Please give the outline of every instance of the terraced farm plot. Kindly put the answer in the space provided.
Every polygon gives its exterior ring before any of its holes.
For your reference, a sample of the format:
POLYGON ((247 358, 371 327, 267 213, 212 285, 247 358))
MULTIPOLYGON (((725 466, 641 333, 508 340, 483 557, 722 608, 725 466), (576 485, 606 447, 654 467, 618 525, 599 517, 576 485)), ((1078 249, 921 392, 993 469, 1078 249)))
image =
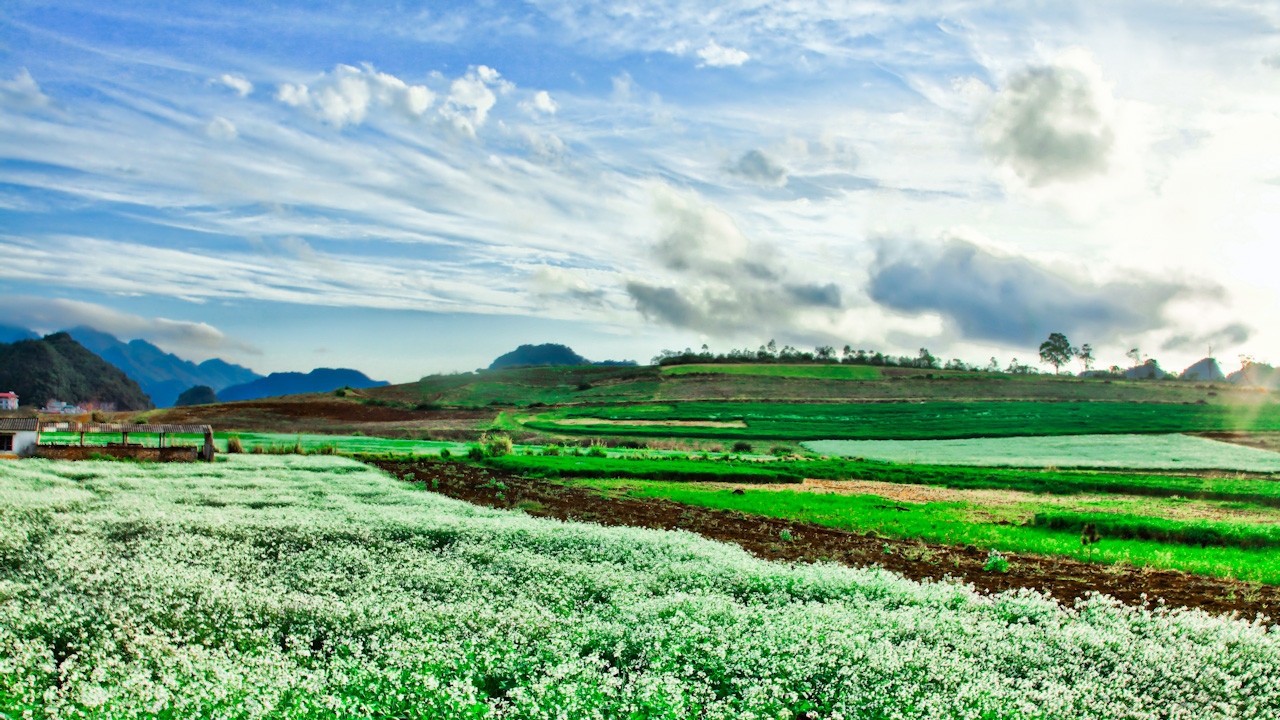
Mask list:
POLYGON ((1270 403, 1246 406, 1136 403, 1013 402, 955 402, 832 404, 725 403, 690 402, 686 403, 567 408, 535 416, 524 423, 531 429, 573 435, 608 435, 642 437, 676 436, 694 438, 803 441, 820 439, 883 440, 935 439, 1035 435, 1076 435, 1280 430, 1280 404, 1270 403), (664 421, 686 423, 690 421, 745 422, 746 427, 680 427, 678 432, 659 424, 664 421), (583 419, 598 419, 600 424, 578 424, 583 419), (627 420, 644 420, 646 425, 628 424, 627 420), (574 419, 574 424, 559 422, 574 419))
POLYGON ((824 364, 800 365, 776 364, 687 364, 662 367, 663 376, 700 375, 723 375, 829 379, 838 380, 864 380, 881 378, 882 373, 879 367, 852 365, 824 364))
POLYGON ((1174 707, 1195 718, 1273 717, 1280 712, 1280 630, 1227 617, 1126 607, 1098 597, 1068 608, 1031 592, 981 596, 962 584, 910 582, 884 570, 769 563, 690 534, 558 522, 456 502, 340 457, 237 457, 212 465, 26 461, 0 465, 0 707, 21 717, 341 718, 754 717, 1015 717, 1033 707, 1045 717, 1157 717, 1174 707))
POLYGON ((803 447, 819 454, 852 458, 856 457, 895 463, 976 466, 1144 469, 1179 470, 1223 470, 1268 473, 1280 472, 1280 454, 1204 438, 1178 434, 1150 435, 1115 434, 1043 437, 978 438, 955 440, 822 440, 801 443, 803 447))

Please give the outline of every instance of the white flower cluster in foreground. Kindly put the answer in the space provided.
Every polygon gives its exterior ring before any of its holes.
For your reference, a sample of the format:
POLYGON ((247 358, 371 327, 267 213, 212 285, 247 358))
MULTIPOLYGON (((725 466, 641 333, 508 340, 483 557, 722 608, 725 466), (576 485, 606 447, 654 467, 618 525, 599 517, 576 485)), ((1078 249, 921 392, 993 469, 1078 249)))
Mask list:
POLYGON ((563 523, 470 506, 399 482, 355 462, 333 457, 236 456, 215 465, 25 462, 0 464, 0 704, 6 717, 332 718, 659 718, 1280 718, 1280 628, 1188 611, 1138 611, 1099 597, 1068 609, 1030 592, 982 598, 963 585, 913 583, 885 571, 774 564, 689 534, 563 523))

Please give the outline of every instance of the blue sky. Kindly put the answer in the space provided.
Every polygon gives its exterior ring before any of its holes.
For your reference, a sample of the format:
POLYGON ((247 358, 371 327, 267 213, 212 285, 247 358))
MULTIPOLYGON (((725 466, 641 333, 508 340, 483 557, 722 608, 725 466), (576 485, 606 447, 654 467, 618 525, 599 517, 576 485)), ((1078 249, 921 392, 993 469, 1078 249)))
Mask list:
POLYGON ((1029 358, 1051 330, 1091 344, 1106 365, 1136 346, 1175 370, 1213 350, 1230 369, 1239 353, 1280 361, 1280 262, 1280 8, 1268 3, 724 2, 498 2, 320 6, 310 3, 58 3, 13 1, 0 11, 0 322, 48 331, 86 322, 125 338, 142 337, 192 360, 220 356, 263 372, 347 365, 393 381, 481 366, 521 342, 565 342, 589 357, 647 359, 662 348, 833 344, 912 354, 920 347, 975 362, 1029 358))

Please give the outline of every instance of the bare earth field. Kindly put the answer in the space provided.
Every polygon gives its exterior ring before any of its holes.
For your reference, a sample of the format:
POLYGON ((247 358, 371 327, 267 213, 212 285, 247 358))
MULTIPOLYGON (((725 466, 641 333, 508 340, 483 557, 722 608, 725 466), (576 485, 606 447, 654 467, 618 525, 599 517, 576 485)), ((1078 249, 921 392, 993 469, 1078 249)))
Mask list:
POLYGON ((773 560, 810 562, 829 561, 856 567, 876 564, 915 580, 957 578, 989 593, 1019 588, 1038 588, 1066 601, 1097 591, 1135 605, 1163 601, 1171 606, 1188 606, 1216 613, 1240 612, 1244 617, 1280 615, 1280 586, 1265 586, 1165 570, 1089 564, 1066 559, 1009 554, 1011 568, 1006 574, 983 571, 987 555, 979 549, 883 538, 735 512, 706 509, 663 500, 608 496, 598 491, 509 475, 462 464, 427 461, 376 461, 377 466, 409 482, 422 483, 442 494, 484 506, 521 509, 531 515, 615 525, 689 531, 716 540, 735 544, 760 557, 773 560), (793 542, 779 542, 782 530, 790 531, 793 542))

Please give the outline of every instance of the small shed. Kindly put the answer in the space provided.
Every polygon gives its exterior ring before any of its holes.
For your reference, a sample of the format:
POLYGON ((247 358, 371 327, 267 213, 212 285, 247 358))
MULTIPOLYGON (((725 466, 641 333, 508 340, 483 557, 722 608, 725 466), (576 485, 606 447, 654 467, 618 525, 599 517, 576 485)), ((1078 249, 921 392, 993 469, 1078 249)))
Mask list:
POLYGON ((40 431, 40 426, 38 418, 0 418, 0 458, 9 458, 24 457, 34 453, 39 443, 40 431))

